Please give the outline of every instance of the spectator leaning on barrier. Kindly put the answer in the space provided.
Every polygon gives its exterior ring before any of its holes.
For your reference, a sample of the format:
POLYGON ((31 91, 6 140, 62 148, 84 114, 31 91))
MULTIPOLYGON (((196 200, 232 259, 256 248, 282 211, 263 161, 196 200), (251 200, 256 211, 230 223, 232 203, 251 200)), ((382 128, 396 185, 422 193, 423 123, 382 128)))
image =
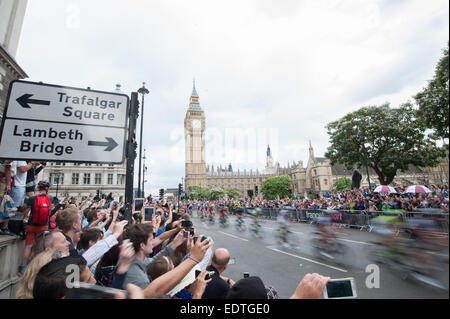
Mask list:
POLYGON ((208 271, 214 271, 214 273, 211 277, 212 281, 208 285, 205 290, 203 294, 202 299, 224 299, 230 288, 230 287, 234 285, 234 281, 221 275, 227 268, 230 258, 230 254, 227 249, 223 248, 219 248, 215 251, 211 260, 211 264, 205 269, 208 271))

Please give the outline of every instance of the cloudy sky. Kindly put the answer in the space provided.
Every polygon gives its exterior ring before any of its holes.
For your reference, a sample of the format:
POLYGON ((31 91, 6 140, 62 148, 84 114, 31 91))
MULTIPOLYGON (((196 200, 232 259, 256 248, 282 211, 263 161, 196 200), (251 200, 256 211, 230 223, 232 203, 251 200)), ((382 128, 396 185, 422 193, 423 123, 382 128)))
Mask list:
POLYGON ((394 108, 410 99, 432 78, 435 67, 449 38, 449 4, 447 0, 230 0, 226 1, 188 0, 95 0, 89 1, 29 0, 16 59, 33 81, 110 91, 119 83, 126 94, 137 91, 145 80, 150 91, 145 100, 144 138, 143 145, 147 150, 149 174, 146 189, 156 193, 159 188, 176 187, 184 173, 184 149, 183 122, 195 78, 201 106, 205 112, 207 129, 206 162, 215 166, 231 163, 235 169, 264 169, 266 147, 269 142, 275 159, 283 166, 301 159, 306 166, 310 139, 317 157, 324 156, 329 141, 325 125, 363 106, 379 105, 389 101, 394 108))

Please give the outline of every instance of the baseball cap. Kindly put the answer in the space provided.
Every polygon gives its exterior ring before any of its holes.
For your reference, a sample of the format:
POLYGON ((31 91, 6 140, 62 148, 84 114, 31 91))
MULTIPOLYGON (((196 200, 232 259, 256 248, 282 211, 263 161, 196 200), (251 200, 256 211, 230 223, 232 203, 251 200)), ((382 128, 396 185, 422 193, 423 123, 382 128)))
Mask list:
POLYGON ((229 290, 227 294, 226 299, 268 299, 266 288, 260 278, 256 276, 252 276, 250 277, 244 278, 235 283, 229 290))

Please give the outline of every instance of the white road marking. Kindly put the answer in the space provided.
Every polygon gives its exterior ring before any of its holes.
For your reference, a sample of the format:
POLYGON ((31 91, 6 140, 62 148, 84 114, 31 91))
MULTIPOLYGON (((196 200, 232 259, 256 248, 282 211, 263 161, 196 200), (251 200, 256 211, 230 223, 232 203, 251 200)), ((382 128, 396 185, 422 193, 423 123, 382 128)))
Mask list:
MULTIPOLYGON (((292 233, 301 234, 299 235, 304 235, 304 233, 300 232, 292 231, 292 233)), ((262 227, 268 229, 272 230, 275 228, 266 227, 264 226, 262 227)))
POLYGON ((330 268, 343 272, 347 273, 347 270, 342 269, 332 266, 315 261, 304 257, 299 256, 289 253, 273 248, 269 247, 265 247, 267 248, 277 252, 279 252, 293 257, 301 259, 317 264, 330 268))
POLYGON ((217 231, 225 235, 227 235, 231 237, 245 241, 250 241, 248 240, 243 238, 230 234, 220 231, 217 231))
POLYGON ((363 242, 357 241, 345 239, 339 238, 336 239, 339 240, 355 243, 359 244, 372 245, 374 244, 363 242))

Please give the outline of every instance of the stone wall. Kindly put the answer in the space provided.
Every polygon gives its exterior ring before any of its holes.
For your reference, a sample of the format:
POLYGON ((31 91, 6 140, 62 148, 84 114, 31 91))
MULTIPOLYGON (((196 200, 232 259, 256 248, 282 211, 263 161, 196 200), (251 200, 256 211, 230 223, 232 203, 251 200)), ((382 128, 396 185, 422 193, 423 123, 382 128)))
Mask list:
POLYGON ((20 278, 18 275, 18 270, 20 265, 25 242, 20 237, 6 236, 0 236, 0 299, 15 299, 19 284, 20 278))

